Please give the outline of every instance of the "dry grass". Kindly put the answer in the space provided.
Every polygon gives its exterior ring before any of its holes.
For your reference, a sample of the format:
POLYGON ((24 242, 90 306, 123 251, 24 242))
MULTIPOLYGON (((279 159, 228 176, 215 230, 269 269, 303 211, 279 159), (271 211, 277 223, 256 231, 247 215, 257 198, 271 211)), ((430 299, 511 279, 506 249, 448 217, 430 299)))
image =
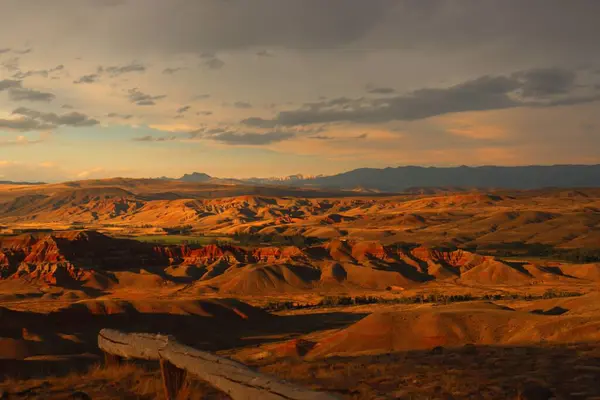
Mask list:
POLYGON ((600 372, 600 344, 579 344, 578 345, 543 347, 467 347, 455 349, 445 349, 438 354, 428 351, 397 353, 377 356, 337 357, 318 361, 286 360, 260 367, 262 371, 318 389, 322 389, 336 393, 347 399, 414 399, 514 399, 534 381, 537 387, 544 387, 552 391, 557 399, 584 399, 600 397, 600 386, 597 382, 600 372))
MULTIPOLYGON (((95 400, 123 399, 138 400, 159 400, 164 399, 162 381, 159 368, 144 365, 129 363, 117 366, 107 367, 96 365, 83 373, 72 373, 63 377, 46 377, 45 379, 20 381, 15 379, 8 379, 0 383, 0 393, 7 393, 9 399, 54 399, 58 400, 79 398, 84 399, 84 394, 95 400)), ((230 398, 225 395, 196 380, 188 378, 180 394, 180 399, 192 400, 211 399, 217 400, 230 398)))

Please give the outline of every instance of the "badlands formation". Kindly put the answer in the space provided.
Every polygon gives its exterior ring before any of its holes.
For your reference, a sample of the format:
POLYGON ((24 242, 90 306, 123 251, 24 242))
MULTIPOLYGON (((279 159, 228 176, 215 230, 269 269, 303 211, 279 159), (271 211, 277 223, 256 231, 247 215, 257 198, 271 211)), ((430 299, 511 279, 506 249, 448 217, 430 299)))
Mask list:
POLYGON ((157 374, 155 367, 122 366, 111 377, 101 367, 89 367, 100 362, 96 339, 100 328, 173 334, 185 344, 231 357, 269 373, 346 398, 486 398, 514 398, 532 384, 558 398, 593 398, 599 396, 600 284, 600 191, 595 189, 552 189, 532 191, 465 191, 454 188, 393 194, 348 192, 265 186, 150 180, 115 179, 46 185, 0 186, 0 359, 1 389, 15 398, 68 398, 77 389, 94 398, 161 398, 163 392, 152 390, 157 374))

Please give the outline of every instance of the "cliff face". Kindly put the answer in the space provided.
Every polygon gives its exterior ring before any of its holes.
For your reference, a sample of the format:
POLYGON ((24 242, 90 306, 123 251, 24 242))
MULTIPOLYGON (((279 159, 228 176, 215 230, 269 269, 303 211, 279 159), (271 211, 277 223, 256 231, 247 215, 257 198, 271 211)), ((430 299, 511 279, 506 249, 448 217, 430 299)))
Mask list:
POLYGON ((5 279, 21 279, 29 281, 38 281, 55 285, 64 285, 84 282, 96 274, 108 271, 122 270, 128 268, 153 265, 160 265, 168 263, 161 255, 153 252, 152 248, 138 242, 111 238, 95 232, 79 231, 36 235, 23 235, 4 238, 0 239, 0 278, 5 279))
POLYGON ((507 281, 521 283, 552 279, 569 279, 561 271, 562 266, 556 267, 556 272, 534 265, 517 266, 492 257, 479 255, 462 250, 449 251, 422 247, 410 248, 384 245, 373 241, 332 241, 323 245, 301 248, 292 246, 248 248, 231 245, 209 245, 198 248, 186 246, 163 246, 109 237, 98 233, 81 231, 73 232, 17 236, 0 238, 0 279, 17 279, 63 286, 83 284, 88 281, 105 280, 119 271, 134 271, 148 267, 156 273, 156 279, 181 278, 214 282, 215 287, 228 287, 235 280, 240 288, 250 281, 258 288, 275 286, 280 290, 307 288, 319 281, 319 277, 335 276, 334 281, 340 284, 346 283, 365 288, 384 287, 393 281, 401 285, 414 285, 431 280, 460 279, 465 282, 478 282, 484 284, 498 284, 507 281), (275 285, 280 280, 285 281, 285 285, 275 285))
POLYGON ((159 259, 168 259, 170 265, 207 265, 222 261, 230 263, 255 263, 278 262, 305 256, 299 248, 291 246, 281 248, 273 247, 265 247, 248 250, 240 247, 228 245, 218 245, 210 244, 197 249, 192 249, 186 245, 180 246, 156 246, 152 249, 159 259))

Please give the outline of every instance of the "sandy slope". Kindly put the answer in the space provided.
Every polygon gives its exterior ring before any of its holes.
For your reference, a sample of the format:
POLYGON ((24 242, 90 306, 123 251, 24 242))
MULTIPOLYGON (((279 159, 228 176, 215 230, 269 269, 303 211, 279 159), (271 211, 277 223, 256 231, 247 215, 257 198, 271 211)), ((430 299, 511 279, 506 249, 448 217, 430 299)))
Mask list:
MULTIPOLYGON (((581 313, 580 305, 598 302, 597 294, 572 300, 553 301, 571 309, 560 315, 548 315, 520 310, 514 310, 489 303, 470 303, 457 305, 424 307, 409 311, 386 312, 374 313, 353 325, 319 341, 309 354, 310 359, 336 355, 355 355, 365 353, 384 353, 400 351, 432 349, 437 346, 458 347, 468 344, 483 345, 523 345, 545 343, 570 343, 596 341, 600 340, 600 316, 597 309, 581 313)), ((544 305, 536 302, 535 309, 544 305)))

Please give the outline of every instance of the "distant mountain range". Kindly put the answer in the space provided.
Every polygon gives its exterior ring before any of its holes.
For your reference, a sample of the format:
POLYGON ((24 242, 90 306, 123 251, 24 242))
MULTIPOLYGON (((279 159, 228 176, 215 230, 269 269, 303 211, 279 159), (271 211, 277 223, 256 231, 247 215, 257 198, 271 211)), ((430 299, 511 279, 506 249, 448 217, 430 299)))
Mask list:
POLYGON ((46 184, 43 182, 22 182, 8 181, 4 181, 0 180, 0 185, 35 185, 46 184))
POLYGON ((362 168, 339 174, 328 176, 307 177, 302 175, 294 175, 287 177, 275 178, 223 179, 196 172, 185 175, 177 180, 186 182, 244 184, 263 184, 336 189, 369 192, 400 192, 422 188, 442 188, 446 187, 492 189, 534 189, 552 187, 600 187, 600 165, 554 165, 552 166, 530 166, 508 167, 493 166, 471 167, 465 166, 444 168, 407 166, 403 167, 378 169, 374 168, 362 168))

